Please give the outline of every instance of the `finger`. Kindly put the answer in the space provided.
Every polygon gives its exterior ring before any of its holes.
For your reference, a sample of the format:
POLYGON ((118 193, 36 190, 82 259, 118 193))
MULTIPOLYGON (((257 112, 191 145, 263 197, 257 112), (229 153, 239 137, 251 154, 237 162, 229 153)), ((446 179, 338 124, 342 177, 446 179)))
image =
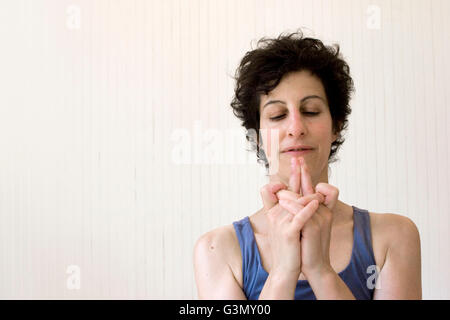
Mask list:
POLYGON ((300 167, 297 158, 293 157, 292 159, 291 157, 291 173, 289 181, 289 186, 288 190, 289 190, 295 193, 300 194, 301 188, 300 183, 300 167))
POLYGON ((301 198, 301 197, 298 193, 294 193, 293 191, 283 189, 283 190, 278 191, 276 194, 279 200, 283 199, 286 200, 290 200, 295 201, 301 198))
POLYGON ((312 200, 314 201, 309 202, 302 210, 295 215, 292 221, 291 226, 293 229, 299 232, 304 226, 307 221, 312 217, 317 210, 319 204, 317 200, 312 200))
POLYGON ((308 166, 305 159, 302 157, 300 157, 301 167, 301 186, 303 195, 309 195, 314 193, 315 192, 313 187, 312 180, 308 166))
POLYGON ((317 192, 310 195, 301 197, 300 195, 288 190, 281 190, 276 193, 279 200, 289 200, 296 201, 304 206, 312 200, 317 199, 321 204, 324 203, 325 198, 321 193, 317 192))
POLYGON ((338 188, 327 183, 318 183, 315 188, 317 193, 318 192, 319 192, 324 195, 325 199, 324 204, 326 206, 331 210, 334 208, 338 200, 339 192, 338 188))
POLYGON ((289 212, 295 215, 301 211, 304 207, 305 206, 303 206, 297 202, 292 200, 288 200, 282 199, 283 200, 279 200, 279 205, 289 212))
POLYGON ((317 212, 316 212, 306 221, 301 230, 301 235, 303 239, 307 238, 311 235, 315 233, 320 232, 320 224, 317 219, 317 212))
POLYGON ((297 199, 297 195, 290 191, 284 190, 278 191, 279 199, 279 203, 282 204, 293 213, 295 214, 301 210, 309 203, 313 200, 317 200, 320 206, 324 201, 324 196, 320 193, 315 193, 311 195, 305 196, 297 199))
POLYGON ((287 188, 287 186, 280 182, 274 182, 266 185, 260 191, 263 203, 264 208, 265 210, 269 210, 271 208, 277 203, 279 199, 277 198, 276 193, 281 190, 287 188))
POLYGON ((281 207, 279 203, 278 203, 269 210, 267 212, 266 216, 269 221, 273 224, 274 223, 276 223, 286 215, 286 210, 282 207, 281 207))
POLYGON ((279 214, 280 223, 283 224, 285 220, 286 221, 291 222, 293 219, 295 215, 288 210, 283 207, 279 204, 278 204, 282 210, 281 211, 279 214))
MULTIPOLYGON (((295 200, 303 206, 306 206, 309 202, 315 199, 316 200, 320 203, 318 204, 323 204, 325 200, 325 198, 321 193, 317 192, 310 195, 304 196, 300 198, 297 200, 295 200)), ((280 199, 282 199, 281 197, 280 199)))

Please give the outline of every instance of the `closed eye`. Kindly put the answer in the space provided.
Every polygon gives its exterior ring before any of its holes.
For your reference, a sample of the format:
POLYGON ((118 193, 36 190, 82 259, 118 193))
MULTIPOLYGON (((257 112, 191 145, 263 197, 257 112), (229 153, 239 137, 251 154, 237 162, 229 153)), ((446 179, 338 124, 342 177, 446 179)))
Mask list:
MULTIPOLYGON (((270 120, 274 121, 278 121, 285 117, 285 114, 275 117, 270 118, 270 120)), ((305 114, 309 116, 315 116, 319 114, 321 112, 302 112, 305 114)))

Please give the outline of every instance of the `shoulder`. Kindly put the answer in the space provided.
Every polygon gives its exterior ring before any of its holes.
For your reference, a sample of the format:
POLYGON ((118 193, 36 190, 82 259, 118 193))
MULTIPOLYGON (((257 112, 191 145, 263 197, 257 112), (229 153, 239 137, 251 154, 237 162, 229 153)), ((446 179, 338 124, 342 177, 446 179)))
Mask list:
POLYGON ((195 245, 195 250, 200 250, 209 252, 215 255, 219 255, 226 259, 232 253, 233 249, 239 248, 239 244, 234 229, 233 225, 225 225, 227 226, 222 226, 205 233, 198 238, 195 245))
POLYGON ((374 250, 382 251, 385 258, 386 258, 389 252, 395 252, 399 250, 405 251, 415 251, 420 250, 420 238, 419 231, 415 223, 409 218, 401 214, 387 213, 377 213, 369 212, 370 217, 373 241, 374 246, 374 250))
POLYGON ((240 283, 239 278, 242 263, 239 243, 233 225, 229 225, 221 226, 203 234, 197 240, 194 247, 194 261, 196 265, 202 264, 218 270, 225 268, 231 271, 236 280, 240 283))
POLYGON ((370 212, 370 217, 373 227, 376 231, 381 232, 386 235, 389 240, 400 240, 405 241, 419 236, 419 231, 415 223, 409 218, 405 216, 400 214, 388 213, 374 213, 370 212))

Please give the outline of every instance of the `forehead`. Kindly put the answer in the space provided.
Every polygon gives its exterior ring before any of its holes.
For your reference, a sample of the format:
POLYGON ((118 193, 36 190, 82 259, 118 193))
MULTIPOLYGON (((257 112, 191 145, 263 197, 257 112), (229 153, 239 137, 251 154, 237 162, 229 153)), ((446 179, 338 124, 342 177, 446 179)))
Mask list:
POLYGON ((306 70, 294 72, 288 74, 283 77, 278 85, 267 95, 262 94, 260 98, 260 109, 268 100, 276 99, 284 101, 288 103, 291 101, 298 102, 303 98, 310 95, 317 95, 327 101, 325 91, 321 80, 310 72, 306 70))

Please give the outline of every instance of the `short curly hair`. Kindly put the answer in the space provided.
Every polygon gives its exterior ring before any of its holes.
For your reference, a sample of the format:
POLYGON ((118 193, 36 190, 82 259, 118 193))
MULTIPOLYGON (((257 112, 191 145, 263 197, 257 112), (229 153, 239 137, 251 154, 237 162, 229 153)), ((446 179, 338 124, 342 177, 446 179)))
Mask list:
MULTIPOLYGON (((308 70, 321 80, 326 94, 332 119, 334 134, 338 134, 337 140, 332 143, 328 164, 336 161, 335 155, 345 140, 341 134, 348 127, 348 116, 352 113, 349 104, 354 87, 348 64, 343 60, 338 43, 331 46, 325 46, 320 40, 303 36, 302 30, 298 30, 289 34, 282 34, 274 39, 261 38, 257 43, 257 48, 246 53, 236 71, 234 78, 235 82, 234 95, 231 105, 234 115, 242 121, 242 126, 246 128, 248 132, 256 132, 257 140, 250 151, 256 151, 258 163, 264 163, 266 170, 270 167, 259 140, 260 118, 259 106, 261 93, 266 95, 278 85, 283 76, 291 72, 308 70)), ((251 139, 247 133, 247 142, 251 139)))

